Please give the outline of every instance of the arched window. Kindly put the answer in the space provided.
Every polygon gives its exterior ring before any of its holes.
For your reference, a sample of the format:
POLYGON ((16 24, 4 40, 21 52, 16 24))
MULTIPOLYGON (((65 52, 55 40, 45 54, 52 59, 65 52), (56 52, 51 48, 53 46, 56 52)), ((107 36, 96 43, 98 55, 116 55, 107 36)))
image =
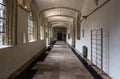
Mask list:
POLYGON ((40 37, 42 41, 44 38, 44 34, 45 30, 44 25, 43 23, 40 27, 40 37))
POLYGON ((6 14, 5 11, 6 13, 5 9, 6 11, 5 7, 6 9, 5 5, 4 0, 0 0, 0 46, 4 45, 5 43, 5 35, 6 31, 5 33, 6 26, 5 28, 6 23, 5 25, 6 21, 6 19, 5 16, 6 18, 6 14))
POLYGON ((11 46, 12 45, 16 45, 17 43, 17 34, 16 36, 17 32, 16 30, 17 24, 17 0, 0 0, 0 48, 5 47, 9 45, 11 46))
POLYGON ((34 37, 34 33, 33 35, 34 30, 33 25, 33 21, 32 12, 29 12, 28 17, 28 38, 29 42, 31 42, 35 40, 34 37))

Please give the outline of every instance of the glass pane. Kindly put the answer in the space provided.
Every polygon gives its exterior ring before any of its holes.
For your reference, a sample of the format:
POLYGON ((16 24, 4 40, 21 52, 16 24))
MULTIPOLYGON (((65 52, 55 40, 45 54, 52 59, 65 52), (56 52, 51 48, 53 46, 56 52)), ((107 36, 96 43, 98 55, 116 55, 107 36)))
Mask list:
POLYGON ((3 3, 3 0, 0 0, 0 3, 3 3))
POLYGON ((2 5, 0 5, 0 17, 4 18, 5 16, 4 17, 5 11, 5 7, 2 5))
POLYGON ((2 45, 2 34, 0 32, 0 45, 2 45))
POLYGON ((5 6, 3 0, 0 0, 0 46, 3 45, 5 38, 5 6))
POLYGON ((3 26, 3 19, 0 19, 0 32, 3 32, 4 28, 3 30, 4 27, 3 26))
POLYGON ((29 41, 32 41, 33 39, 33 24, 32 17, 32 13, 30 11, 28 18, 28 35, 29 41))
POLYGON ((0 46, 3 45, 3 40, 5 36, 5 34, 4 33, 0 33, 0 46))

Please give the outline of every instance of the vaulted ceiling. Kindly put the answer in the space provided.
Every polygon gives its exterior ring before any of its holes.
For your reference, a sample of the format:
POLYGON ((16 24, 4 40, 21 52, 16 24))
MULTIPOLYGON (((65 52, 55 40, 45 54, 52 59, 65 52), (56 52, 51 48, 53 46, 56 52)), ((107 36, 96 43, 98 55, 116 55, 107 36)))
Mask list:
POLYGON ((77 19, 78 15, 80 20, 80 18, 83 19, 84 19, 96 11, 96 9, 102 6, 108 2, 109 1, 111 0, 18 0, 18 2, 20 5, 24 5, 23 6, 28 8, 28 9, 30 8, 30 4, 34 1, 35 1, 39 9, 40 19, 42 15, 42 19, 45 18, 43 19, 45 20, 41 20, 45 22, 45 25, 47 21, 49 24, 46 25, 62 26, 62 25, 65 26, 70 25, 68 24, 72 25, 74 21, 77 21, 78 17, 77 19))
MULTIPOLYGON (((40 14, 41 16, 41 13, 43 17, 44 16, 45 20, 47 20, 49 24, 50 22, 51 27, 52 25, 56 26, 54 25, 59 26, 66 26, 66 24, 72 24, 75 19, 75 17, 76 19, 79 14, 79 16, 81 15, 81 11, 83 3, 85 0, 35 0, 39 8, 40 14)), ((29 6, 28 7, 29 3, 33 0, 17 0, 21 3, 23 3, 27 5, 28 8, 29 6)))
POLYGON ((72 8, 76 10, 80 10, 79 11, 81 10, 81 6, 82 6, 84 0, 36 0, 37 3, 39 7, 40 11, 43 10, 50 8, 57 7, 65 7, 72 8))
POLYGON ((76 17, 82 13, 80 12, 83 4, 84 0, 36 0, 36 2, 39 8, 40 12, 40 14, 44 14, 44 17, 47 18, 48 21, 51 25, 56 26, 54 25, 59 26, 66 26, 66 24, 72 24, 76 17))

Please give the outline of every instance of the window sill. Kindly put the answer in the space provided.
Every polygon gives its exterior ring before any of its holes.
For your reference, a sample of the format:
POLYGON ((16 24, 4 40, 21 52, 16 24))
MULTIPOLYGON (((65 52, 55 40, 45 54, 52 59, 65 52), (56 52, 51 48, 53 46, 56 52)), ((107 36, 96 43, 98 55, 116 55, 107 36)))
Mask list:
POLYGON ((12 47, 12 45, 1 45, 0 48, 1 49, 5 48, 12 47))

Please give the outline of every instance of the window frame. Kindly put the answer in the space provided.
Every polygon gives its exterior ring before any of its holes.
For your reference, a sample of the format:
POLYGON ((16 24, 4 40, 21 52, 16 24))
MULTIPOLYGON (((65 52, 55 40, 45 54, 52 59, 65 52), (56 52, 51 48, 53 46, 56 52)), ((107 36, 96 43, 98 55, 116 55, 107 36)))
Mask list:
MULTIPOLYGON (((17 0, 2 0, 1 2, 5 3, 3 4, 1 3, 0 5, 4 6, 4 11, 3 15, 4 13, 4 18, 1 17, 0 19, 4 19, 3 25, 4 23, 4 28, 2 27, 0 27, 4 29, 3 31, 2 29, 0 34, 4 33, 4 35, 5 36, 1 37, 0 38, 2 38, 2 43, 0 45, 0 49, 15 46, 13 45, 17 45, 17 10, 18 12, 17 8, 18 10, 17 5, 17 0)), ((2 14, 1 16, 3 16, 2 14)))
POLYGON ((45 35, 45 31, 44 24, 40 25, 40 39, 43 40, 44 40, 45 36, 43 35, 45 35))
POLYGON ((35 41, 34 34, 34 30, 33 19, 33 15, 31 10, 29 13, 28 11, 28 41, 31 42, 35 41))
POLYGON ((5 0, 2 0, 2 4, 0 1, 0 47, 5 45, 5 41, 6 29, 6 11, 5 0))

